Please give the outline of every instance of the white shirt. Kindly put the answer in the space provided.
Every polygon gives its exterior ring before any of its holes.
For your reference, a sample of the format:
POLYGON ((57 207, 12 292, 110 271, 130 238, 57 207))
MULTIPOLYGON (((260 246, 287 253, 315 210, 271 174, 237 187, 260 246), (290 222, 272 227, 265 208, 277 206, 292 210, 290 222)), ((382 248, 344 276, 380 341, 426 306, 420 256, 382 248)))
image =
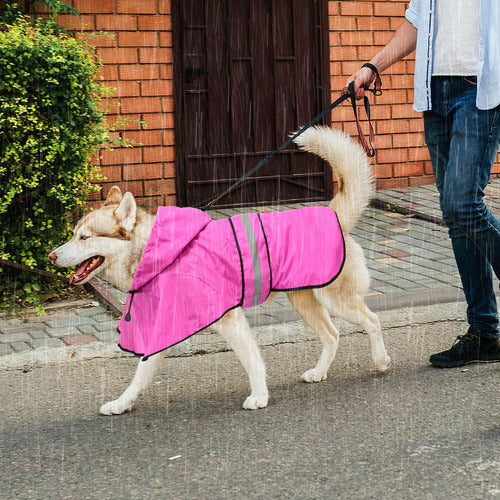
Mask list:
POLYGON ((436 14, 434 32, 434 58, 432 76, 477 76, 478 51, 479 45, 479 20, 480 0, 436 0, 436 14))

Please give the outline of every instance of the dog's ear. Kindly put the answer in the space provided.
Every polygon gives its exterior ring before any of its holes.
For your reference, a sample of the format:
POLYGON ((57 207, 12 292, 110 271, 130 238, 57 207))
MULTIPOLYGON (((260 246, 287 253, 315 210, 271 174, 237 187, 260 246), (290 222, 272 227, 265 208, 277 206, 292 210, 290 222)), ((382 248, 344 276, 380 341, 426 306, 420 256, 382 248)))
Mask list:
POLYGON ((113 186, 110 190, 105 201, 104 206, 112 205, 116 205, 120 203, 122 199, 122 193, 119 187, 117 186, 113 186))
POLYGON ((130 192, 126 192, 123 196, 118 207, 115 211, 114 214, 118 226, 123 227, 127 231, 132 231, 135 225, 136 221, 137 206, 135 200, 133 196, 130 192))

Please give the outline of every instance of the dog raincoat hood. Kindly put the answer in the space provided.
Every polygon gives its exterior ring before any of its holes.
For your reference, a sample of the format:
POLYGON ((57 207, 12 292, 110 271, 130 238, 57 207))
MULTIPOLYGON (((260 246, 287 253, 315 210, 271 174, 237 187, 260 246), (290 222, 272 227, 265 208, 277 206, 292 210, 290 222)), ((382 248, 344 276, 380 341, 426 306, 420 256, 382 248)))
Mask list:
POLYGON ((327 285, 337 277, 344 263, 344 241, 335 212, 325 207, 312 207, 282 212, 244 214, 221 220, 214 220, 206 213, 193 208, 159 207, 151 234, 134 277, 123 315, 118 326, 120 333, 119 345, 123 349, 147 357, 180 342, 217 321, 227 312, 236 307, 249 307, 264 302, 271 291, 283 291, 327 285))

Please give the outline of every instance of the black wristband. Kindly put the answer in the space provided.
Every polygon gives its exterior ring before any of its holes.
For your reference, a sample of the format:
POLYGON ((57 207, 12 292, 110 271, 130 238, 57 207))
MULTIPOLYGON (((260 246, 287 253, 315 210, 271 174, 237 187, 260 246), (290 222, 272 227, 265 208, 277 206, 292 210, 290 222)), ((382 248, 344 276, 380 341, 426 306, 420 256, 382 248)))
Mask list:
POLYGON ((369 68, 375 75, 379 76, 379 72, 377 68, 373 64, 369 63, 366 63, 362 65, 362 68, 365 67, 369 68))

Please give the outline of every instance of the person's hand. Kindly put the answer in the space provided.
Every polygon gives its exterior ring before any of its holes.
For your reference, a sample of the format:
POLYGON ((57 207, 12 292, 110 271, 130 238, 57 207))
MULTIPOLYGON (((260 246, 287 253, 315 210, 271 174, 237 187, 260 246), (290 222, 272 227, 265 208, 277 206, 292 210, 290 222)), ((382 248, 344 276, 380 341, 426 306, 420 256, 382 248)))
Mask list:
POLYGON ((354 81, 354 87, 356 98, 359 99, 363 98, 365 95, 365 88, 368 88, 375 78, 375 74, 370 68, 366 67, 362 67, 352 75, 349 78, 346 83, 346 89, 350 83, 354 81))

